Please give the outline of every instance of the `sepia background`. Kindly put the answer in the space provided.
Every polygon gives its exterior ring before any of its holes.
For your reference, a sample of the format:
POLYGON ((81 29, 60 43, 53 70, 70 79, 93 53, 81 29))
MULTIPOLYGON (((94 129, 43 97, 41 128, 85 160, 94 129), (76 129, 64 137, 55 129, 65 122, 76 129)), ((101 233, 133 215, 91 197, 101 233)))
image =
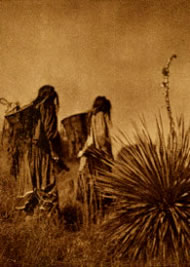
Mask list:
MULTIPOLYGON (((35 98, 40 87, 45 84, 52 84, 57 90, 60 97, 60 103, 59 120, 69 115, 88 110, 91 106, 94 99, 97 95, 105 95, 111 100, 113 108, 113 123, 115 131, 119 128, 130 134, 132 132, 131 121, 138 121, 139 115, 144 114, 149 128, 154 132, 155 122, 155 116, 160 110, 166 120, 166 112, 164 100, 164 92, 160 85, 162 81, 162 69, 166 64, 169 57, 174 53, 178 56, 171 68, 171 98, 174 114, 184 113, 187 122, 189 123, 190 111, 190 1, 174 0, 163 1, 133 0, 53 0, 0 0, 0 25, 1 29, 0 56, 0 97, 4 97, 11 101, 19 101, 21 105, 27 104, 35 98)), ((2 125, 5 107, 0 105, 0 121, 2 125)))
MULTIPOLYGON (((162 70, 172 55, 176 54, 177 58, 173 60, 170 70, 170 99, 174 116, 184 113, 186 126, 190 120, 190 0, 174 0, 0 0, 0 97, 4 97, 11 102, 19 101, 21 106, 29 103, 36 98, 39 88, 46 84, 53 85, 58 92, 60 99, 59 121, 67 116, 89 110, 96 96, 103 95, 110 99, 113 107, 113 135, 121 135, 119 128, 130 136, 134 133, 132 121, 142 128, 139 117, 143 115, 153 138, 145 138, 142 132, 136 131, 137 137, 130 142, 117 145, 113 144, 113 152, 118 152, 117 162, 110 163, 104 149, 98 150, 98 154, 93 149, 83 155, 81 160, 71 157, 78 154, 80 128, 76 127, 76 134, 70 128, 69 142, 65 142, 59 158, 50 152, 48 143, 43 149, 40 138, 30 138, 33 134, 29 122, 26 136, 18 123, 12 127, 4 128, 4 139, 1 133, 6 106, 0 105, 0 266, 113 266, 189 266, 190 258, 190 163, 190 128, 185 127, 182 120, 178 130, 173 125, 172 115, 168 121, 167 113, 164 90, 161 86, 163 79, 162 70), (156 122, 155 117, 160 111, 163 117, 163 131, 155 131, 156 122), (45 190, 33 188, 35 177, 48 182, 45 190), (162 138, 168 128, 171 122, 170 136, 162 138), (64 162, 70 169, 69 173, 64 171, 64 162), (50 168, 52 174, 49 180, 50 168), (53 180, 53 184, 48 183, 53 180)), ((32 124, 38 131, 40 127, 32 124)), ((24 120, 28 122, 29 114, 24 120)), ((52 149, 55 142, 51 141, 52 149)), ((45 136, 42 130, 40 136, 45 136)))

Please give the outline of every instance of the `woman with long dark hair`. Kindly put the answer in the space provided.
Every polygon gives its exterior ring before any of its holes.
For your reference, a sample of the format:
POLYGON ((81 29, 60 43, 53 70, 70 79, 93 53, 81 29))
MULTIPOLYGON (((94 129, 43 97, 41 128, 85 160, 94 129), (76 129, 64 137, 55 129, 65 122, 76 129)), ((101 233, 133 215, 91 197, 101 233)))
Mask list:
POLYGON ((36 111, 38 115, 38 118, 33 129, 32 140, 30 149, 29 154, 29 158, 31 174, 33 189, 44 189, 55 181, 51 180, 55 178, 51 174, 51 170, 52 166, 51 161, 54 157, 53 153, 54 153, 55 140, 58 140, 59 136, 57 129, 57 113, 59 106, 59 100, 58 96, 56 92, 52 86, 47 85, 40 88, 37 98, 32 102, 35 107, 36 111))
POLYGON ((101 198, 96 188, 96 177, 99 176, 104 175, 106 171, 111 171, 109 164, 105 164, 106 160, 113 160, 110 129, 111 125, 111 104, 109 100, 104 96, 97 96, 93 104, 92 108, 88 116, 88 136, 83 149, 79 152, 78 157, 80 158, 79 177, 79 199, 86 203, 89 208, 89 219, 94 221, 98 210, 100 211, 109 201, 101 198))
POLYGON ((27 201, 22 209, 23 209, 27 212, 33 212, 35 207, 39 204, 43 203, 43 198, 47 200, 46 202, 51 208, 51 204, 56 203, 57 199, 56 178, 55 171, 59 171, 63 169, 68 170, 67 166, 64 164, 63 160, 62 145, 59 133, 57 127, 57 114, 59 107, 59 99, 58 95, 53 86, 45 85, 39 89, 38 95, 36 99, 32 102, 32 114, 30 123, 31 125, 31 142, 29 143, 27 156, 30 176, 32 188, 32 192, 29 196, 27 201))
MULTIPOLYGON (((81 158, 80 170, 81 172, 88 156, 88 162, 90 159, 90 153, 96 150, 101 156, 109 159, 113 159, 110 130, 111 124, 111 104, 109 100, 105 97, 103 96, 98 96, 95 100, 92 107, 91 111, 89 112, 88 119, 88 136, 84 146, 82 150, 79 152, 78 157, 81 158)), ((93 169, 95 170, 97 166, 96 165, 101 163, 99 162, 94 162, 92 168, 90 168, 90 172, 93 173, 93 169)), ((97 158, 96 161, 98 160, 97 158)))

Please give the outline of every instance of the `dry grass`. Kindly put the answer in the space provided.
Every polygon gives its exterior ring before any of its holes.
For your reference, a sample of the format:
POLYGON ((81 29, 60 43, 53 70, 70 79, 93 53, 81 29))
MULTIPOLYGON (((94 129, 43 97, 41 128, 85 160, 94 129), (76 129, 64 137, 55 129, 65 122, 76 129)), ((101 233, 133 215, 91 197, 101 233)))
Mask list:
MULTIPOLYGON (((0 266, 84 266, 112 266, 107 262, 106 249, 102 250, 103 241, 95 225, 88 229, 84 227, 79 231, 71 225, 71 227, 68 227, 69 219, 68 217, 72 218, 75 214, 75 202, 72 203, 64 209, 65 214, 68 223, 64 224, 64 220, 59 221, 40 216, 28 217, 26 218, 22 212, 15 211, 15 204, 17 183, 14 177, 10 176, 9 164, 5 161, 6 156, 1 149, 0 160, 1 167, 0 178, 0 261, 0 266)), ((74 224, 72 220, 70 224, 74 224)))
POLYGON ((92 266, 103 263, 104 259, 101 259, 100 254, 101 254, 100 247, 92 231, 87 233, 85 231, 77 232, 71 232, 65 231, 63 226, 56 226, 46 222, 40 223, 40 224, 33 220, 33 222, 16 224, 16 225, 6 223, 1 225, 0 240, 0 244, 4 244, 1 250, 1 265, 3 262, 5 266, 10 263, 19 264, 19 266, 59 266, 89 266, 89 264, 92 266), (93 239, 96 242, 92 242, 93 239))

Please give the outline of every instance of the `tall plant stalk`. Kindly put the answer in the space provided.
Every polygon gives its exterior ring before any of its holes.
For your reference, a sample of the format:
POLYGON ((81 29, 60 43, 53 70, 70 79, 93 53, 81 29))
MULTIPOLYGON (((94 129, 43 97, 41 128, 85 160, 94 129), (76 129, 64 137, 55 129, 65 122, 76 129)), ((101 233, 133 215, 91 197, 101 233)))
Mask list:
POLYGON ((163 79, 162 85, 165 89, 165 97, 166 107, 170 124, 170 132, 173 138, 174 138, 176 134, 175 129, 175 124, 172 111, 170 99, 170 85, 169 87, 170 81, 169 82, 170 72, 170 68, 172 61, 177 57, 175 54, 171 56, 168 61, 166 67, 163 68, 162 72, 164 80, 163 79))

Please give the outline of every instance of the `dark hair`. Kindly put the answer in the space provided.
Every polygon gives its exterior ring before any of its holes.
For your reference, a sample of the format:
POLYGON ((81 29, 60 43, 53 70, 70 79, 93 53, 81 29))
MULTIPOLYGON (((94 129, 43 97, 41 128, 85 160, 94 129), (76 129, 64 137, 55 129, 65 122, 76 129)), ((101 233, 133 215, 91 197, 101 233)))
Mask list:
POLYGON ((43 86, 39 89, 37 98, 33 101, 33 103, 34 105, 39 104, 43 101, 44 101, 49 103, 54 101, 55 99, 56 101, 56 106, 59 107, 59 99, 58 95, 53 86, 49 85, 45 85, 43 86))
POLYGON ((96 114, 96 113, 101 111, 102 112, 108 114, 110 120, 111 118, 111 104, 110 100, 109 100, 104 96, 97 96, 95 100, 94 101, 92 109, 93 107, 93 113, 96 114))
POLYGON ((88 131, 88 135, 90 132, 90 128, 92 116, 93 114, 97 114, 99 112, 103 112, 104 114, 108 114, 108 117, 111 122, 111 104, 110 100, 109 100, 104 96, 97 96, 95 100, 94 101, 92 108, 88 115, 87 123, 88 127, 87 126, 88 131))

